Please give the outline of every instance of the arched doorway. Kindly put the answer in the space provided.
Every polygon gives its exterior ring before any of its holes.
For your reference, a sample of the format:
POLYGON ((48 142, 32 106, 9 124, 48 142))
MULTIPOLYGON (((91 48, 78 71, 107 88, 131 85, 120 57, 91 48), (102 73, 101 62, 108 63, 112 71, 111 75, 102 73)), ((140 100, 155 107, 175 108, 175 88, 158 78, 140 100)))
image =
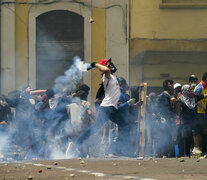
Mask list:
POLYGON ((59 76, 64 74, 64 71, 68 69, 73 62, 73 56, 80 56, 83 60, 84 54, 84 18, 77 14, 70 11, 64 10, 55 10, 44 13, 40 15, 36 19, 36 88, 49 88, 53 87, 54 80, 59 76))

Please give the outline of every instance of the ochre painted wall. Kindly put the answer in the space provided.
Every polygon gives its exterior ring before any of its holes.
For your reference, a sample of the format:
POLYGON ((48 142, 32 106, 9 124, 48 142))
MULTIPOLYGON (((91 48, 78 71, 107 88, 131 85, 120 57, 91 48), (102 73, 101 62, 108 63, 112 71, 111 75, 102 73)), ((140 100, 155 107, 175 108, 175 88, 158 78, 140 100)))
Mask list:
POLYGON ((145 1, 141 0, 131 0, 131 28, 130 51, 130 85, 137 85, 144 81, 148 82, 148 86, 162 86, 162 81, 165 79, 172 79, 183 84, 190 74, 196 74, 200 78, 202 74, 205 70, 206 64, 203 57, 203 53, 207 52, 207 22, 205 19, 207 13, 207 9, 160 9, 159 5, 163 1, 159 0, 149 0, 145 1), (145 61, 147 60, 146 55, 149 51, 160 53, 155 59, 152 54, 150 58, 154 63, 148 65, 145 61), (163 78, 159 75, 163 73, 170 73, 170 78, 163 78), (177 52, 184 53, 182 58, 175 55, 177 52), (175 64, 173 60, 180 60, 178 59, 187 61, 185 63, 177 61, 175 64), (198 53, 197 55, 192 57, 192 52, 198 53), (160 60, 163 64, 155 64, 160 60), (201 62, 197 62, 198 58, 202 60, 201 62), (170 64, 165 63, 170 60, 170 64), (186 60, 191 59, 190 63, 186 60))
POLYGON ((132 24, 131 29, 132 29, 131 34, 131 39, 138 38, 151 38, 156 39, 154 38, 163 39, 194 39, 207 38, 207 34, 206 31, 207 27, 207 23, 206 19, 207 9, 160 9, 159 6, 162 0, 132 0, 132 9, 131 14, 132 12, 131 20, 132 24))
MULTIPOLYGON (((104 8, 93 8, 92 15, 94 22, 92 25, 92 62, 99 62, 100 60, 101 59, 106 57, 106 9, 104 8)), ((93 69, 92 72, 91 82, 92 100, 93 102, 95 99, 96 93, 98 88, 101 81, 101 73, 99 70, 95 69, 93 69)))
MULTIPOLYGON (((16 12, 15 21, 15 64, 16 68, 15 69, 16 89, 20 89, 27 83, 28 79, 28 12, 29 8, 27 4, 16 4, 15 7, 15 14, 16 12)), ((16 2, 27 2, 27 0, 16 0, 16 2)))

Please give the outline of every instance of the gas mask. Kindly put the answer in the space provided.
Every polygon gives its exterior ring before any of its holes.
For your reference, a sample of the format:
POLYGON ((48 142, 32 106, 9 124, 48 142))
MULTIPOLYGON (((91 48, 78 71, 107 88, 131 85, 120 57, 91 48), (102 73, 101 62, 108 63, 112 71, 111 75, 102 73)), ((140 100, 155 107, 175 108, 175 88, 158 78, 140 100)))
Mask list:
POLYGON ((117 69, 113 63, 111 61, 110 64, 108 66, 109 70, 110 69, 112 74, 116 72, 117 70, 117 69))

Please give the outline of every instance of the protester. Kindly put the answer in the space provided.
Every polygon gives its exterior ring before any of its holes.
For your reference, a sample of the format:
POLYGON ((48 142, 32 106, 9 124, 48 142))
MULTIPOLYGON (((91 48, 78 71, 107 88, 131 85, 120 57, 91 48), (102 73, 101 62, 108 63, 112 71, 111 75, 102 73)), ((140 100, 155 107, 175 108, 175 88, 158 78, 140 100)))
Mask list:
POLYGON ((146 142, 147 146, 146 151, 149 155, 151 155, 155 156, 155 139, 156 139, 154 135, 157 130, 155 126, 156 121, 155 106, 156 98, 157 96, 155 92, 151 92, 148 96, 147 98, 146 109, 146 129, 147 135, 146 142))
POLYGON ((99 129, 109 120, 110 120, 115 123, 118 124, 119 127, 123 127, 127 125, 127 122, 121 118, 117 108, 118 102, 120 95, 120 87, 116 78, 113 74, 114 72, 115 74, 116 69, 112 63, 111 64, 111 60, 103 59, 98 63, 92 63, 91 66, 94 67, 98 68, 103 74, 103 79, 102 77, 104 87, 105 95, 105 96, 101 104, 99 110, 98 115, 93 125, 82 134, 77 140, 72 149, 74 150, 75 147, 81 144, 99 129))
MULTIPOLYGON (((194 145, 193 154, 198 154, 206 152, 207 148, 206 146, 207 144, 207 123, 206 116, 207 108, 206 103, 207 105, 207 100, 205 99, 203 99, 197 102, 197 119, 196 124, 194 128, 194 145)), ((207 94, 207 72, 205 72, 202 77, 202 79, 200 83, 196 86, 194 90, 196 95, 202 95, 207 94)))
POLYGON ((155 109, 157 118, 156 129, 157 127, 156 140, 156 154, 158 154, 158 156, 166 156, 170 157, 173 156, 173 150, 172 131, 173 125, 172 121, 176 114, 175 111, 175 106, 176 100, 173 95, 174 93, 174 89, 173 84, 175 83, 171 80, 165 80, 163 83, 163 87, 164 91, 160 94, 158 96, 156 100, 155 109))
MULTIPOLYGON (((98 112, 96 119, 92 110, 91 105, 87 99, 90 88, 85 84, 79 84, 73 89, 61 91, 56 95, 52 89, 43 90, 31 89, 30 85, 26 85, 21 91, 16 90, 9 93, 7 97, 3 96, 0 97, 0 132, 6 134, 12 133, 12 143, 16 144, 21 150, 26 152, 24 159, 30 159, 34 157, 45 158, 49 158, 58 153, 66 154, 68 158, 71 157, 71 151, 83 157, 101 155, 96 153, 98 148, 104 148, 104 154, 109 156, 118 155, 134 157, 137 153, 137 136, 139 139, 139 132, 137 132, 138 123, 137 118, 139 112, 137 107, 143 105, 139 100, 139 87, 132 87, 131 96, 126 93, 130 88, 123 77, 116 78, 113 74, 117 71, 111 60, 103 59, 98 63, 91 63, 91 68, 98 68, 102 73, 102 82, 98 92, 99 105, 98 112), (99 129, 104 130, 99 139, 95 136, 91 137, 91 135, 99 132, 99 129), (73 143, 68 144, 68 137, 73 143), (100 146, 98 142, 103 143, 100 146)), ((171 80, 164 80, 163 85, 164 91, 157 96, 153 91, 147 98, 147 102, 145 128, 145 155, 154 155, 158 157, 165 156, 170 157, 174 156, 174 146, 176 142, 179 146, 179 152, 180 156, 190 156, 191 150, 193 155, 201 154, 202 150, 205 155, 207 140, 206 105, 207 90, 207 73, 204 73, 201 82, 196 86, 198 79, 194 74, 189 77, 189 83, 185 85, 181 88, 181 84, 175 83, 171 80), (177 128, 179 127, 177 132, 178 136, 173 135, 177 128)))

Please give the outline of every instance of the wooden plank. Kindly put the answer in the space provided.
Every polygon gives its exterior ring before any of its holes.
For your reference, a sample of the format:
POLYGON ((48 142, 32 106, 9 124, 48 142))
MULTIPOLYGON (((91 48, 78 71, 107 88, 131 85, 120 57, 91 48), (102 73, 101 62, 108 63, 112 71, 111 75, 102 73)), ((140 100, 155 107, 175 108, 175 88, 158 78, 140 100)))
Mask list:
POLYGON ((142 157, 144 157, 145 145, 145 129, 146 113, 146 103, 147 87, 147 83, 141 83, 139 87, 139 100, 143 101, 143 102, 142 106, 139 106, 138 111, 138 119, 137 136, 137 156, 142 157))

